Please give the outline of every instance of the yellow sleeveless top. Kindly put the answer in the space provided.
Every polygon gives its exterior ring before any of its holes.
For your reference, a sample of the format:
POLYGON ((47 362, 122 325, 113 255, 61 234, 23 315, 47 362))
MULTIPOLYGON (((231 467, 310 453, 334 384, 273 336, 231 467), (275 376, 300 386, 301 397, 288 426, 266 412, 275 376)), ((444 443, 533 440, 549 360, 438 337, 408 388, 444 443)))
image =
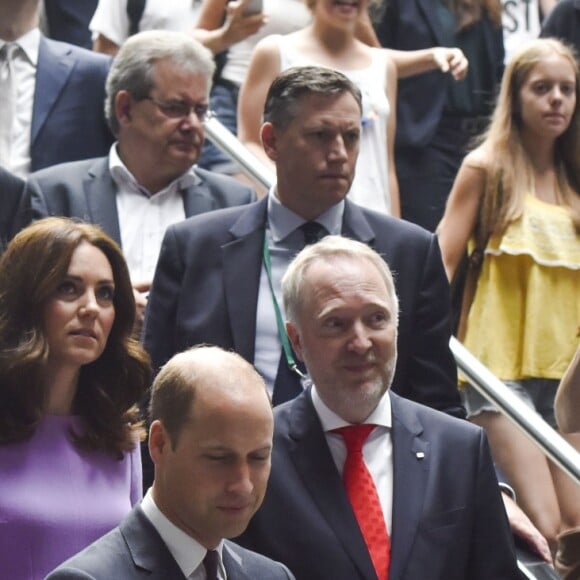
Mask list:
POLYGON ((580 318, 580 237, 575 231, 571 216, 565 207, 546 203, 528 194, 521 218, 510 223, 503 235, 493 237, 489 240, 467 324, 465 346, 501 380, 517 380, 530 377, 560 379, 573 357, 579 342, 580 318))

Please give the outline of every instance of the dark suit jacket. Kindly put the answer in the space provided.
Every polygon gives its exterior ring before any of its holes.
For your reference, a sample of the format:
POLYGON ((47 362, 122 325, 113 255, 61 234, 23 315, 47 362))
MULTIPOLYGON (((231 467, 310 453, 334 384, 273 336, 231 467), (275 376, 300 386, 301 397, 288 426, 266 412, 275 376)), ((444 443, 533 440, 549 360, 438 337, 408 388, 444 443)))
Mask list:
MULTIPOLYGON (((144 342, 155 367, 159 367, 174 354, 198 343, 216 344, 226 349, 233 349, 250 362, 254 361, 257 304, 266 218, 267 202, 267 198, 249 206, 218 211, 199 217, 195 217, 167 229, 150 295, 145 323, 144 342)), ((394 388, 401 395, 460 416, 465 416, 457 393, 455 364, 448 346, 450 334, 449 311, 449 291, 436 238, 426 231, 409 223, 367 210, 346 201, 342 235, 370 244, 382 255, 393 271, 400 304, 398 358, 394 388)))
MULTIPOLYGON (((116 193, 117 189, 109 170, 108 157, 68 163, 46 169, 30 175, 29 184, 32 198, 33 214, 36 219, 50 215, 75 217, 87 222, 100 225, 111 237, 121 244, 120 230, 116 202, 116 193)), ((232 178, 196 168, 196 172, 201 179, 201 183, 185 190, 183 196, 185 213, 187 217, 221 208, 244 204, 254 201, 256 196, 253 190, 232 178)))
MULTIPOLYGON (((484 432, 468 422, 456 419, 391 394, 393 424, 392 428, 393 458, 393 503, 390 580, 515 580, 520 578, 513 549, 513 544, 484 432)), ((275 430, 271 475, 264 503, 239 541, 246 546, 285 563, 300 580, 372 580, 376 578, 370 557, 351 507, 341 478, 332 458, 317 415, 311 401, 310 392, 306 391, 294 400, 275 409, 275 430)))
POLYGON ((580 49, 580 0, 559 0, 542 24, 541 37, 556 37, 574 46, 578 52, 580 49))
MULTIPOLYGON (((401 79, 398 84, 397 105, 397 124, 396 143, 397 147, 424 147, 431 143, 442 115, 447 95, 448 76, 438 71, 433 71, 406 79, 401 79)), ((389 48, 401 50, 416 50, 448 45, 440 27, 437 11, 438 0, 389 0, 383 17, 377 27, 377 35, 382 45, 389 48)), ((495 70, 490 71, 499 84, 502 75, 504 55, 502 29, 493 25, 490 20, 484 18, 484 34, 486 51, 489 62, 497 64, 495 70)))
MULTIPOLYGON (((88 580, 127 580, 145 578, 149 580, 184 580, 185 577, 163 541, 140 507, 136 506, 119 526, 61 565, 47 577, 47 580, 81 579, 88 580)), ((282 565, 226 541, 223 550, 223 561, 229 580, 288 580, 293 578, 292 574, 282 565)))
POLYGON ((74 44, 88 49, 92 49, 92 43, 91 32, 89 29, 89 24, 98 4, 98 0, 77 0, 73 2, 69 0, 44 0, 45 11, 49 29, 50 37, 57 40, 74 44))
POLYGON ((105 84, 111 58, 85 49, 41 37, 35 89, 31 135, 31 171, 69 161, 107 155, 113 140, 104 116, 105 84))
POLYGON ((30 223, 31 219, 30 196, 25 187, 25 181, 0 167, 0 255, 4 251, 8 243, 15 234, 21 229, 30 223))

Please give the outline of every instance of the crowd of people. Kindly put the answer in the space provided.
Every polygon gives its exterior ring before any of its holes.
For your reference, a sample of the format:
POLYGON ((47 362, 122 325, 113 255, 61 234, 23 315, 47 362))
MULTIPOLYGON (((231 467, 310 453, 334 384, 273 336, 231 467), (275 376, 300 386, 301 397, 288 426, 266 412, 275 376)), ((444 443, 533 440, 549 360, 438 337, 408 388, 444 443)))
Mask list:
POLYGON ((580 15, 575 1, 525 2, 535 15, 525 44, 509 23, 523 22, 516 2, 493 0, 266 0, 250 10, 250 0, 1 0, 0 5, 0 477, 0 577, 20 580, 155 577, 205 579, 462 580, 519 579, 514 540, 569 580, 580 579, 580 487, 458 373, 449 344, 452 332, 524 403, 580 451, 580 76, 574 19, 580 15), (204 124, 214 114, 276 177, 267 191, 244 175, 232 159, 205 139, 204 124), (452 308, 450 284, 460 296, 452 308))

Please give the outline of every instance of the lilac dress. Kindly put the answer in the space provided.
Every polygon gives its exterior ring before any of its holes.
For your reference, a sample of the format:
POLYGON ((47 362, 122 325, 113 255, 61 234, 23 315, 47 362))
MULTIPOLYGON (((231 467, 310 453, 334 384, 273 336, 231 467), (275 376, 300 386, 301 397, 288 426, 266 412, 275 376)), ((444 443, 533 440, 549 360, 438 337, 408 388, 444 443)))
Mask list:
POLYGON ((61 416, 47 416, 42 421, 32 438, 24 442, 0 445, 0 580, 41 580, 59 564, 116 526, 142 495, 142 478, 139 446, 120 461, 101 452, 87 452, 78 450, 68 435, 70 425, 79 430, 83 423, 79 417, 61 416))

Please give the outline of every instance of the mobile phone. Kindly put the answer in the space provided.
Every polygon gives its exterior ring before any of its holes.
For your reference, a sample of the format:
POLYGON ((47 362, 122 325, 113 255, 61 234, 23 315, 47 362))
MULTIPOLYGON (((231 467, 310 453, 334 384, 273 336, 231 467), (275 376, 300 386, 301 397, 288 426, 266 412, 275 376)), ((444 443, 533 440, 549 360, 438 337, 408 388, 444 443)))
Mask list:
POLYGON ((249 0, 246 4, 244 8, 243 15, 251 15, 263 12, 263 0, 249 0))

